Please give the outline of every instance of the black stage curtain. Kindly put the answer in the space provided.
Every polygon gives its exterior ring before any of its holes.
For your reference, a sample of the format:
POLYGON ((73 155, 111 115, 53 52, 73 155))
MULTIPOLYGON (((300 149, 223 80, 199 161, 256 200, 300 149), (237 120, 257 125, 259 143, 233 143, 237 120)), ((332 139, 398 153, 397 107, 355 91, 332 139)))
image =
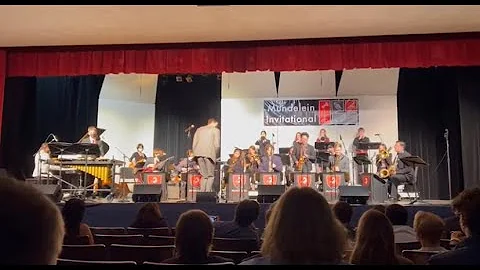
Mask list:
POLYGON ((192 147, 192 142, 194 133, 197 127, 205 125, 209 118, 214 118, 220 121, 221 113, 221 77, 214 74, 210 75, 199 75, 191 76, 191 82, 185 81, 185 76, 181 77, 173 76, 159 76, 157 87, 155 117, 154 146, 165 150, 168 156, 175 156, 175 160, 186 156, 186 151, 192 147), (195 127, 188 138, 184 130, 193 124, 195 127))
POLYGON ((5 96, 4 129, 1 143, 2 166, 6 168, 17 177, 23 179, 30 176, 34 167, 33 156, 38 149, 41 143, 45 141, 50 133, 55 134, 59 140, 66 142, 76 142, 83 136, 88 125, 96 125, 98 110, 98 100, 104 77, 104 75, 98 76, 79 76, 71 77, 67 76, 57 77, 26 78, 20 77, 6 79, 5 96))
POLYGON ((398 117, 399 139, 407 142, 407 151, 424 159, 430 165, 425 168, 420 168, 418 176, 418 188, 421 193, 421 197, 425 199, 449 199, 449 183, 447 171, 446 142, 444 137, 445 129, 449 129, 452 195, 453 196, 463 189, 462 150, 460 123, 458 111, 458 95, 455 68, 405 69, 401 68, 399 76, 398 93, 398 117))
POLYGON ((6 79, 5 84, 4 108, 2 129, 3 127, 1 142, 0 159, 1 167, 6 169, 14 177, 18 179, 24 179, 32 173, 33 169, 33 156, 38 146, 32 139, 35 133, 36 91, 35 93, 36 78, 32 77, 11 77, 6 79))
POLYGON ((462 145, 462 153, 464 180, 464 184, 465 188, 480 187, 480 91, 480 67, 459 67, 457 72, 460 116, 462 145))

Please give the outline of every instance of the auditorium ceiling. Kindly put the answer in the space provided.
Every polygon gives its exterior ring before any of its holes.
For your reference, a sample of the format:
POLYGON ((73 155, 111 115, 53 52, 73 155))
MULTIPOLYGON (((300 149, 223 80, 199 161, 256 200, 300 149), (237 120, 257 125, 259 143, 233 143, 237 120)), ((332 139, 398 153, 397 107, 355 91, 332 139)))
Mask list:
POLYGON ((0 47, 27 46, 80 45, 165 43, 223 41, 267 40, 284 39, 367 36, 406 34, 446 33, 480 31, 480 6, 393 6, 354 6, 350 5, 336 6, 234 6, 213 6, 201 7, 192 5, 174 6, 129 6, 83 5, 55 6, 51 5, 13 6, 2 5, 0 9, 0 47))

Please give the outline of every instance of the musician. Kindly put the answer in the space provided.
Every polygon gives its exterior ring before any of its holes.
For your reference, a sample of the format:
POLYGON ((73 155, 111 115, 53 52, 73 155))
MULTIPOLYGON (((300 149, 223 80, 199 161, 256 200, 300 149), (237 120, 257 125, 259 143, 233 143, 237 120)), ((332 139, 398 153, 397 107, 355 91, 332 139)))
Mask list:
POLYGON ((246 158, 246 162, 247 172, 251 173, 255 173, 259 171, 258 170, 261 160, 260 161, 260 156, 261 155, 257 154, 255 146, 250 146, 247 153, 246 158))
POLYGON ((87 131, 88 137, 87 137, 82 140, 81 139, 81 143, 87 143, 98 144, 100 151, 100 157, 103 157, 109 150, 109 145, 101 139, 98 135, 98 131, 96 127, 94 126, 90 126, 87 131))
POLYGON ((207 125, 201 127, 197 129, 194 135, 192 147, 194 153, 198 164, 200 169, 200 173, 203 179, 201 183, 201 191, 205 192, 205 191, 209 192, 212 191, 214 180, 214 175, 215 165, 219 151, 220 147, 220 131, 217 127, 219 122, 212 118, 208 120, 207 125))
POLYGON ((34 161, 35 167, 32 173, 32 177, 38 177, 41 175, 45 175, 47 176, 49 172, 49 166, 47 162, 50 158, 50 151, 49 147, 47 143, 42 143, 39 149, 35 155, 34 157, 34 161))
POLYGON ((265 146, 271 144, 270 140, 267 139, 267 135, 266 131, 261 131, 260 135, 260 139, 255 142, 255 146, 256 145, 259 147, 258 150, 260 156, 264 156, 265 154, 265 146))
POLYGON ((143 152, 144 148, 144 145, 140 143, 137 146, 137 151, 131 155, 130 159, 129 160, 131 163, 131 167, 138 170, 139 169, 143 168, 146 162, 147 158, 146 154, 143 152))
POLYGON ((266 148, 266 155, 261 158, 261 163, 259 169, 260 172, 282 172, 283 168, 282 159, 278 156, 274 155, 274 147, 271 145, 267 145, 266 148))
POLYGON ((199 168, 199 167, 195 160, 194 159, 194 154, 192 150, 190 149, 186 151, 187 157, 183 159, 175 166, 175 170, 180 173, 186 173, 188 169, 189 174, 191 172, 198 172, 199 168))
POLYGON ((402 141, 397 141, 394 146, 394 149, 397 154, 395 158, 393 163, 395 166, 395 170, 394 174, 390 176, 388 181, 390 197, 394 200, 398 200, 398 185, 406 183, 411 183, 413 179, 414 175, 414 171, 412 167, 405 164, 401 159, 412 155, 405 150, 406 144, 402 141))
MULTIPOLYGON (((355 138, 354 137, 353 145, 355 156, 367 156, 368 154, 367 150, 363 149, 358 149, 360 145, 360 144, 369 143, 370 143, 370 139, 365 135, 365 129, 362 127, 361 127, 357 130, 357 134, 355 138)), ((363 165, 363 170, 364 172, 368 172, 368 165, 363 165)))
POLYGON ((295 138, 292 144, 293 147, 295 147, 295 145, 301 144, 302 138, 302 134, 301 132, 297 132, 295 136, 295 138))
POLYGON ((305 133, 301 133, 301 140, 299 144, 294 145, 293 158, 295 166, 295 170, 301 172, 311 172, 312 168, 312 161, 309 159, 315 159, 316 155, 314 147, 308 143, 309 137, 309 133, 303 132, 305 133), (303 164, 301 163, 303 159, 303 164))
POLYGON ((147 171, 161 171, 159 170, 163 169, 158 167, 162 164, 160 163, 166 159, 166 155, 164 151, 163 150, 159 148, 155 148, 153 151, 153 162, 150 163, 145 166, 150 169, 147 171))
POLYGON ((333 155, 329 157, 330 167, 333 172, 341 172, 346 173, 345 181, 347 181, 347 183, 349 179, 348 179, 347 175, 349 171, 349 160, 347 156, 344 153, 342 145, 340 143, 336 143, 334 147, 334 155, 333 155))
POLYGON ((244 154, 243 154, 241 149, 237 148, 235 148, 233 153, 231 154, 229 160, 228 158, 226 169, 227 167, 227 173, 244 173, 245 163, 244 158, 245 160, 244 154))
POLYGON ((378 155, 377 153, 376 159, 377 173, 378 173, 383 169, 387 169, 393 164, 392 161, 392 154, 389 152, 388 151, 386 145, 383 143, 382 142, 379 146, 378 151, 378 155), (387 157, 386 158, 382 158, 380 155, 383 153, 387 153, 387 157))
POLYGON ((330 141, 331 140, 327 137, 326 130, 322 128, 323 129, 320 129, 319 135, 316 141, 317 142, 322 143, 326 143, 327 145, 330 141))

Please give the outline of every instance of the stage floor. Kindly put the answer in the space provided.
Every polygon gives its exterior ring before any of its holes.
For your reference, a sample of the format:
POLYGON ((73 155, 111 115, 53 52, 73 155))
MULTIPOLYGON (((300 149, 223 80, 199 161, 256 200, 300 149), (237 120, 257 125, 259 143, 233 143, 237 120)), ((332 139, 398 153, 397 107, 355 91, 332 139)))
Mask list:
MULTIPOLYGON (((130 200, 127 202, 119 202, 115 199, 110 202, 103 198, 94 200, 86 200, 87 208, 84 221, 91 226, 96 227, 128 227, 133 221, 138 211, 144 203, 135 203, 130 200)), ((208 214, 218 216, 220 220, 224 221, 233 220, 236 203, 199 203, 179 202, 174 201, 170 202, 160 202, 160 208, 163 214, 167 219, 170 226, 174 227, 180 215, 184 212, 193 209, 199 209, 204 211, 208 214)), ((412 225, 414 214, 420 210, 432 212, 443 218, 449 217, 453 215, 450 205, 450 201, 446 200, 426 200, 410 205, 408 200, 398 202, 406 207, 409 213, 409 224, 412 225)), ((351 225, 356 226, 360 217, 366 210, 370 209, 373 205, 353 205, 354 210, 351 225)), ((257 228, 263 228, 265 223, 264 215, 270 204, 262 204, 260 206, 260 216, 256 223, 257 228)), ((64 203, 58 203, 60 209, 64 203)))

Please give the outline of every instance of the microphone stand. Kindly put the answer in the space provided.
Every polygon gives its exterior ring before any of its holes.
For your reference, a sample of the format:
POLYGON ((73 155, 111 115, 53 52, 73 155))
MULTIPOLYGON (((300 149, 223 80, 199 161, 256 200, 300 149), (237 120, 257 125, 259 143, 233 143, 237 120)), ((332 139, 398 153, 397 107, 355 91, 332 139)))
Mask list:
MULTIPOLYGON (((351 178, 353 179, 349 179, 349 185, 353 185, 354 182, 355 184, 355 162, 353 158, 354 154, 352 150, 352 157, 351 159, 352 169, 354 173, 351 174, 351 178)), ((341 135, 340 136, 340 140, 344 149, 344 153, 345 157, 348 157, 348 152, 344 142, 341 135)), ((346 182, 346 179, 343 180, 346 182)), ((345 173, 344 174, 345 176, 345 173)))
POLYGON ((452 194, 451 169, 449 144, 449 138, 448 129, 445 129, 444 137, 446 142, 446 146, 447 162, 448 184, 449 182, 449 199, 452 199, 452 194))
MULTIPOLYGON (((124 168, 127 163, 126 161, 129 160, 128 156, 117 147, 115 147, 116 150, 122 154, 124 164, 124 168)), ((120 186, 123 190, 125 183, 125 169, 123 169, 122 171, 121 180, 121 184, 120 186)), ((122 197, 122 198, 117 201, 121 202, 127 202, 129 201, 125 198, 126 196, 127 195, 123 196, 122 197)), ((108 197, 113 199, 114 194, 111 192, 108 197)), ((122 193, 123 193, 122 190, 119 191, 122 193)), ((135 178, 135 175, 134 176, 135 178)))

